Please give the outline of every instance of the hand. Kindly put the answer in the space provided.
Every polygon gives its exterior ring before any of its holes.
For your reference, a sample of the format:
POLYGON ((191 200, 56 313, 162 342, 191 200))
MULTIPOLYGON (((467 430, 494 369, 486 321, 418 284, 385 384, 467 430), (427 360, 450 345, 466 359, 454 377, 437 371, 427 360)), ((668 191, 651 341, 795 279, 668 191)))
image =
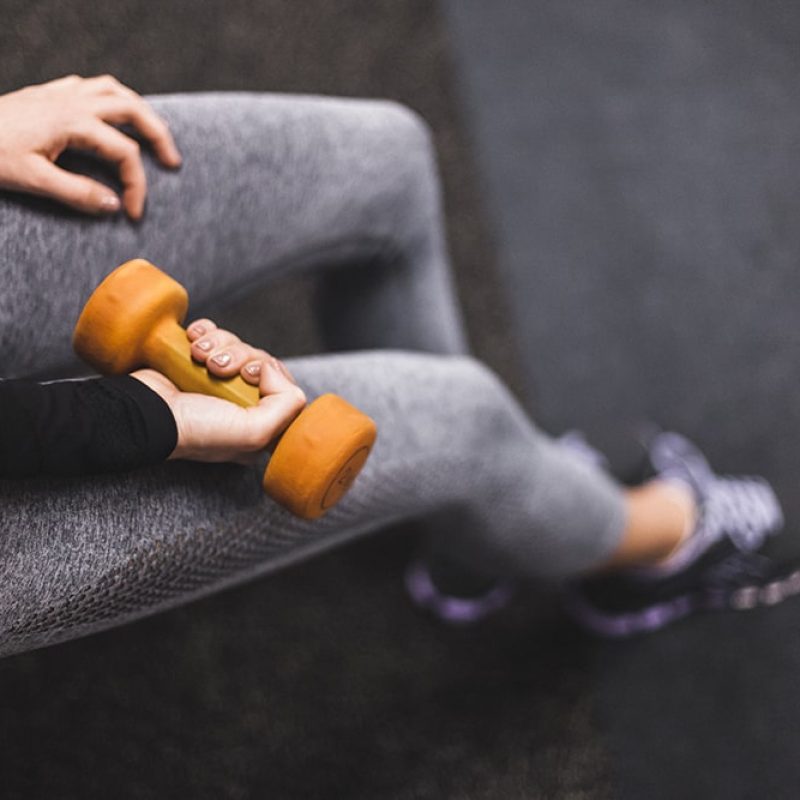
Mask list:
POLYGON ((176 168, 181 164, 181 157, 165 123, 141 97, 111 76, 106 75, 87 79, 71 76, 39 85, 27 87, 0 97, 0 187, 52 198, 81 211, 94 214, 115 213, 120 209, 120 199, 114 191, 101 183, 60 168, 54 163, 65 149, 74 148, 91 152, 118 165, 120 179, 123 185, 122 205, 132 219, 141 219, 146 195, 146 179, 138 143, 113 125, 130 124, 149 141, 160 161, 166 166, 176 168))
POLYGON ((139 370, 131 374, 158 393, 168 404, 174 415, 178 431, 178 444, 169 458, 212 462, 225 461, 252 464, 268 444, 284 431, 305 406, 306 397, 284 364, 264 351, 251 347, 230 332, 219 328, 210 319, 200 319, 188 326, 187 335, 192 344, 191 355, 217 377, 231 377, 239 373, 246 382, 258 386, 262 396, 258 406, 243 408, 231 402, 206 395, 182 392, 166 377, 152 369, 139 370))

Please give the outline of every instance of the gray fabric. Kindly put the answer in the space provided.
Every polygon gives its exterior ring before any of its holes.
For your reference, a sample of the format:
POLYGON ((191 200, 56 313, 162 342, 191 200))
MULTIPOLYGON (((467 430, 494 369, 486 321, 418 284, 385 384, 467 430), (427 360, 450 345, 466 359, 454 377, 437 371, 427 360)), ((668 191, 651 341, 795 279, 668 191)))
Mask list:
POLYGON ((417 116, 394 104, 260 95, 203 95, 152 99, 174 131, 187 161, 180 173, 167 173, 149 165, 150 201, 143 224, 81 218, 37 201, 0 198, 0 276, 4 289, 0 307, 5 373, 18 376, 75 366, 68 337, 83 301, 103 275, 123 260, 142 254, 167 269, 188 287, 198 315, 212 301, 302 268, 320 273, 320 314, 329 343, 338 348, 395 348, 291 360, 290 365, 310 397, 333 389, 375 417, 380 438, 368 465, 345 500, 319 522, 298 521, 261 494, 257 472, 231 465, 171 464, 122 476, 0 484, 3 536, 0 546, 0 651, 7 653, 93 631, 193 598, 395 521, 449 508, 457 509, 458 528, 445 533, 461 559, 489 570, 544 576, 571 575, 609 556, 624 525, 620 491, 607 477, 558 447, 532 425, 496 376, 468 356, 450 285, 430 136, 417 116), (399 352, 396 348, 438 351, 441 355, 399 352))

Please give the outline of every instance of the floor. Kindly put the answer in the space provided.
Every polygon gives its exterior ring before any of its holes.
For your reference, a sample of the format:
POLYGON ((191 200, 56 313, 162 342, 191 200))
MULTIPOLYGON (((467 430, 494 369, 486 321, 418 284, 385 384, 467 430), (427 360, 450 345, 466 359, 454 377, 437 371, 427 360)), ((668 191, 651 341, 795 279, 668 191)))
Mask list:
MULTIPOLYGON (((787 3, 600 0, 593 3, 449 0, 444 4, 457 55, 461 91, 497 235, 500 271, 512 309, 512 325, 520 348, 525 400, 537 419, 554 432, 577 426, 598 442, 636 420, 651 419, 696 438, 722 472, 763 473, 775 483, 787 514, 787 531, 772 548, 786 557, 799 553, 800 405, 796 402, 800 231, 792 222, 800 209, 800 186, 795 178, 800 109, 797 75, 800 9, 787 3)), ((633 799, 795 797, 798 777, 800 646, 797 641, 800 601, 757 613, 701 617, 659 636, 618 647, 599 648, 596 674, 598 723, 609 755, 616 794, 633 799)))

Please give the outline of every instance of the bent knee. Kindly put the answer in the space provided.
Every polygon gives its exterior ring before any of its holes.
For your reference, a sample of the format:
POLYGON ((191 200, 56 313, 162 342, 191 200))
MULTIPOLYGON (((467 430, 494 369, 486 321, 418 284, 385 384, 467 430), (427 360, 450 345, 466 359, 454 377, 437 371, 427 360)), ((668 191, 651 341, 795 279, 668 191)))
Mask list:
POLYGON ((393 100, 382 100, 380 101, 373 101, 375 112, 381 116, 383 126, 392 131, 395 138, 407 144, 425 149, 432 149, 433 136, 431 126, 421 114, 409 106, 393 100))
POLYGON ((398 173, 398 177, 409 176, 417 183, 422 176, 426 179, 434 175, 435 149, 432 130, 429 124, 418 112, 407 106, 394 101, 378 100, 380 101, 365 101, 361 109, 365 116, 363 120, 364 126, 362 130, 366 137, 365 145, 380 157, 390 171, 398 173))

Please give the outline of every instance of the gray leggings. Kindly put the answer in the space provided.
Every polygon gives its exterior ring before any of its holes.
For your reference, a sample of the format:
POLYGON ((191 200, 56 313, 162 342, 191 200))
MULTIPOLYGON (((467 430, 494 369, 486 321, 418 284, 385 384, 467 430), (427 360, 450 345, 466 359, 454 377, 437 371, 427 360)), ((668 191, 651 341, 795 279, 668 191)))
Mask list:
POLYGON ((38 200, 0 195, 0 327, 4 377, 56 374, 75 366, 69 335, 84 300, 108 270, 140 254, 168 270, 188 288, 196 313, 221 294, 236 295, 297 269, 312 272, 320 282, 320 321, 329 347, 353 352, 294 359, 288 364, 311 398, 325 391, 338 392, 376 418, 380 438, 365 469, 346 498, 321 521, 296 520, 261 493, 257 472, 238 466, 173 462, 137 472, 89 478, 0 482, 0 652, 12 652, 85 634, 196 598, 397 521, 437 514, 439 538, 458 560, 486 572, 558 577, 576 574, 610 556, 625 524, 621 492, 605 475, 565 451, 534 427, 500 380, 468 355, 448 269, 435 161, 427 128, 414 113, 391 103, 247 94, 207 94, 150 98, 174 132, 186 162, 179 173, 165 172, 148 159, 149 201, 144 222, 84 218, 38 200))

